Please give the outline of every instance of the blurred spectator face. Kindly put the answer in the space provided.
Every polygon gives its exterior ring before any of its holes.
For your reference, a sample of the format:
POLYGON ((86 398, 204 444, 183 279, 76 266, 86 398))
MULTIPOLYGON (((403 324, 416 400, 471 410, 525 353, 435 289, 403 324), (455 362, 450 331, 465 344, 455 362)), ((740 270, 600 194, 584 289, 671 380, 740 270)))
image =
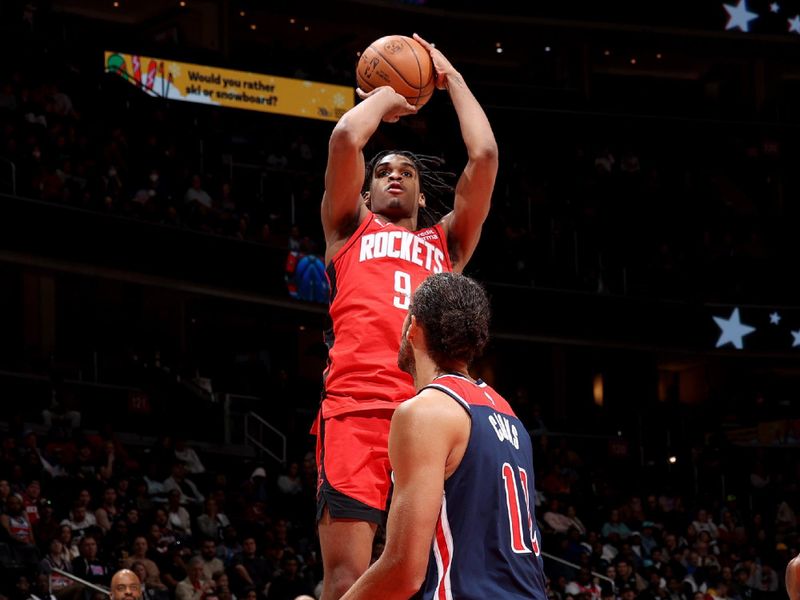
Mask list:
POLYGON ((80 523, 85 520, 86 516, 86 507, 83 505, 79 505, 74 508, 72 512, 73 516, 73 521, 76 523, 80 523))
POLYGON ((256 543, 255 539, 251 537, 244 538, 242 545, 243 553, 247 555, 254 555, 256 552, 256 543))
POLYGON ((11 490, 10 485, 8 481, 3 479, 4 480, 0 480, 0 498, 6 498, 11 495, 11 490))
POLYGON ((215 514, 217 511, 217 505, 216 501, 212 498, 208 498, 205 503, 205 512, 209 514, 215 514))
POLYGON ((136 575, 140 582, 140 583, 144 583, 147 576, 146 569, 142 562, 137 562, 132 565, 131 569, 136 575))
POLYGON ((131 524, 138 524, 139 520, 139 512, 137 508, 132 508, 127 511, 126 517, 130 525, 131 524))
POLYGON ((188 570, 188 574, 191 581, 196 584, 198 582, 203 578, 204 571, 203 570, 203 565, 200 563, 194 563, 189 566, 188 570))
POLYGON ((79 494, 78 499, 84 507, 88 507, 91 503, 91 494, 87 489, 83 489, 79 494))
POLYGON ((34 480, 29 483, 26 489, 26 493, 29 499, 35 500, 39 498, 41 490, 40 485, 38 481, 34 480))
POLYGON ((56 538, 51 541, 49 547, 50 554, 53 556, 56 556, 60 555, 63 549, 63 545, 60 539, 56 538))
POLYGON ((133 554, 140 557, 145 555, 148 549, 148 542, 144 537, 140 536, 134 540, 133 547, 133 554))
POLYGON ((628 578, 630 575, 630 568, 628 564, 624 561, 619 561, 616 566, 617 572, 621 578, 628 578))
POLYGON ((216 547, 215 543, 211 540, 205 540, 202 545, 201 552, 202 557, 206 560, 210 560, 214 558, 216 554, 216 547))
POLYGON ((289 578, 293 578, 297 574, 298 568, 298 561, 294 558, 285 558, 282 563, 283 570, 289 578))
POLYGON ((708 521, 708 515, 705 509, 700 509, 697 514, 697 520, 702 523, 704 523, 708 521))
POLYGON ((615 566, 611 565, 607 567, 606 572, 606 576, 610 578, 611 579, 616 579, 617 573, 615 566))
POLYGON ((156 524, 160 527, 165 527, 168 522, 168 516, 166 512, 162 509, 158 509, 155 514, 154 520, 156 524))
POLYGON ((20 498, 16 496, 12 495, 7 499, 6 504, 6 510, 9 515, 16 516, 22 513, 22 502, 20 498))
POLYGON ((67 525, 61 526, 60 534, 59 538, 63 545, 70 545, 72 540, 72 529, 67 525))
POLYGON ((116 490, 113 488, 109 488, 105 490, 103 498, 105 505, 110 506, 116 502, 117 496, 116 490))
POLYGON ((92 537, 86 536, 81 540, 80 547, 80 552, 81 556, 88 560, 92 560, 96 559, 98 549, 96 540, 92 537))
POLYGON ((636 594, 634 590, 629 587, 625 587, 627 588, 624 588, 621 594, 621 599, 624 600, 634 600, 636 596, 636 594))

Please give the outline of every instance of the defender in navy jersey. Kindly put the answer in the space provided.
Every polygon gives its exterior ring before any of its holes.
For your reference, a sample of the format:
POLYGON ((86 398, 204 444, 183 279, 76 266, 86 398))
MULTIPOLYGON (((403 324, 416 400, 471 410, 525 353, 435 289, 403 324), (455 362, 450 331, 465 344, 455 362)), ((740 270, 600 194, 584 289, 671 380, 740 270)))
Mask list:
POLYGON ((488 341, 489 302, 479 283, 457 273, 442 273, 429 276, 414 294, 404 326, 398 362, 400 368, 412 375, 418 394, 398 407, 392 419, 388 447, 395 485, 388 519, 386 544, 383 554, 343 597, 347 600, 375 598, 394 599, 483 600, 489 598, 546 600, 539 534, 533 511, 534 480, 531 439, 507 402, 489 385, 468 375, 468 366, 488 341))

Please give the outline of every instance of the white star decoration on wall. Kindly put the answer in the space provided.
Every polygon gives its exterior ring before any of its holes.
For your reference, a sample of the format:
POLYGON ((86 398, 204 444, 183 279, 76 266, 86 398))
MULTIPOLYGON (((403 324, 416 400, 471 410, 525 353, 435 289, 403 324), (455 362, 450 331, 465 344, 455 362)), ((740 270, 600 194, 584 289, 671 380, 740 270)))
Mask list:
POLYGON ((738 28, 741 32, 748 32, 750 27, 750 22, 757 19, 759 17, 758 13, 751 12, 747 9, 746 0, 739 0, 738 5, 723 4, 724 9, 726 10, 729 16, 728 22, 725 28, 727 30, 738 28))
POLYGON ((738 350, 744 350, 747 342, 749 351, 786 351, 787 347, 800 348, 800 329, 793 330, 792 326, 797 326, 800 315, 795 311, 790 311, 790 315, 782 315, 776 310, 771 310, 766 307, 750 307, 746 309, 748 322, 760 323, 758 327, 742 322, 739 307, 732 307, 729 317, 711 315, 713 320, 719 329, 719 336, 714 347, 720 348, 729 344, 738 350), (756 332, 754 337, 745 341, 745 337, 756 332), (788 334, 791 334, 791 347, 788 343, 788 334), (768 319, 769 325, 765 325, 768 319))
POLYGON ((728 0, 721 3, 725 19, 724 24, 725 31, 737 31, 750 34, 754 28, 757 33, 766 34, 787 34, 800 35, 800 13, 795 12, 800 8, 797 0, 792 0, 789 6, 785 7, 777 1, 761 0, 728 0))
POLYGON ((729 343, 739 350, 743 349, 743 337, 757 330, 756 328, 748 325, 742 324, 740 320, 739 309, 738 307, 733 309, 730 319, 725 319, 721 317, 713 317, 713 319, 721 330, 721 333, 716 345, 717 348, 729 343))

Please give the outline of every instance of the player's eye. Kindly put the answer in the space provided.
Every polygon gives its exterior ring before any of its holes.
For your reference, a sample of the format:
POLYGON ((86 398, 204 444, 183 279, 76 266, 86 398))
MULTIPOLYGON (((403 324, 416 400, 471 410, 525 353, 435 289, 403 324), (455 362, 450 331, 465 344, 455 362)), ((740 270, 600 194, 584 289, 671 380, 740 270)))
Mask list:
POLYGON ((409 177, 409 178, 413 177, 414 173, 411 171, 403 171, 402 174, 405 177, 409 177))
POLYGON ((377 172, 377 176, 380 177, 384 177, 389 175, 390 171, 386 169, 382 169, 377 172))

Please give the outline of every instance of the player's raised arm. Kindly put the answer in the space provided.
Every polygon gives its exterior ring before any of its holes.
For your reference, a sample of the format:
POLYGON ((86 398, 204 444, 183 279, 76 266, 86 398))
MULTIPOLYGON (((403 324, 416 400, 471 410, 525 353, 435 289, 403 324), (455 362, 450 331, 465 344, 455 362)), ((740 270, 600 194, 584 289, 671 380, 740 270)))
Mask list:
POLYGON ((453 270, 461 272, 474 251, 480 237, 481 229, 489 210, 498 167, 498 147, 487 116, 460 74, 442 53, 415 33, 413 37, 430 52, 437 78, 437 88, 447 89, 457 114, 468 157, 468 161, 456 185, 453 211, 443 218, 442 223, 448 237, 448 244, 453 270))
POLYGON ((325 188, 321 208, 322 223, 329 251, 335 243, 348 235, 353 222, 360 220, 361 211, 365 210, 360 193, 364 178, 365 163, 363 149, 382 121, 393 122, 405 115, 414 113, 416 109, 392 89, 384 86, 367 93, 358 92, 363 101, 344 114, 334 128, 329 141, 329 151, 325 177, 325 188))
POLYGON ((441 510, 445 478, 453 471, 452 457, 454 449, 460 447, 462 455, 470 430, 470 418, 463 409, 441 392, 429 388, 416 397, 400 405, 393 416, 389 444, 389 453, 393 471, 394 487, 387 525, 386 546, 381 556, 341 600, 407 599, 418 591, 424 579, 436 525, 441 510))

